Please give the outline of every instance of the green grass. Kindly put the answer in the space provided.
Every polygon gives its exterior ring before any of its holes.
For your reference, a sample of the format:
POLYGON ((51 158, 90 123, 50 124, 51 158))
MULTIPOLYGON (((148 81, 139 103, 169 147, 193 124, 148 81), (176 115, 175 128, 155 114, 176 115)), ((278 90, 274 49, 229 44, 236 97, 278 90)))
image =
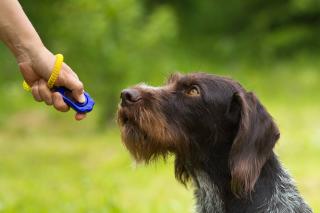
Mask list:
POLYGON ((135 166, 120 141, 117 129, 107 130, 103 133, 94 131, 89 126, 93 119, 88 119, 87 123, 71 122, 65 121, 73 119, 71 114, 65 119, 56 118, 56 114, 51 115, 46 108, 45 110, 37 111, 37 118, 33 117, 35 112, 30 112, 16 115, 10 118, 0 135, 0 212, 129 212, 191 212, 192 202, 191 194, 182 186, 176 183, 173 173, 172 163, 165 164, 161 163, 153 165, 148 168, 141 166, 135 166), (32 114, 33 120, 32 125, 27 124, 32 114))
MULTIPOLYGON (((0 142, 0 212, 69 212, 98 212, 163 213, 192 212, 194 201, 192 197, 192 189, 186 189, 174 179, 172 158, 166 163, 160 162, 147 167, 134 165, 128 153, 121 143, 118 130, 114 127, 108 128, 104 131, 96 131, 96 122, 99 110, 94 111, 84 122, 72 122, 72 113, 63 115, 36 103, 28 101, 25 107, 19 105, 30 99, 26 94, 16 89, 11 89, 10 97, 16 97, 2 106, 5 113, 1 115, 0 142)), ((228 74, 237 78, 247 87, 255 91, 279 124, 281 132, 281 138, 276 148, 277 153, 285 166, 295 179, 302 194, 316 212, 320 212, 320 169, 320 124, 318 120, 320 116, 319 106, 320 74, 314 69, 305 68, 302 72, 295 71, 291 66, 279 67, 275 71, 259 73, 253 71, 228 74)))
POLYGON ((51 134, 36 136, 32 135, 12 135, 2 134, 0 145, 0 166, 1 170, 0 181, 0 211, 7 212, 151 212, 186 212, 191 205, 189 204, 190 196, 183 187, 175 183, 172 171, 172 166, 167 167, 161 164, 147 168, 134 168, 131 160, 120 143, 118 135, 115 131, 106 134, 71 136, 62 137, 58 135, 51 134))

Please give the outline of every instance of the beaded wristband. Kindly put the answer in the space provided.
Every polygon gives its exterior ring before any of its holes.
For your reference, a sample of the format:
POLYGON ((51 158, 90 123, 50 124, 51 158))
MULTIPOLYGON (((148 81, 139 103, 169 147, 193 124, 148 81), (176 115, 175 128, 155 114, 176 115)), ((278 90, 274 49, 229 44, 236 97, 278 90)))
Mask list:
POLYGON ((56 57, 56 61, 52 70, 52 73, 49 79, 47 84, 50 90, 54 85, 54 84, 58 78, 60 72, 63 64, 63 60, 64 58, 62 54, 57 54, 56 57))
MULTIPOLYGON (((49 88, 51 89, 54 85, 56 81, 57 80, 63 64, 63 60, 64 58, 62 54, 57 54, 56 56, 56 60, 53 68, 52 71, 51 75, 47 83, 48 87, 49 88)), ((25 82, 24 80, 22 85, 24 90, 29 91, 31 91, 31 87, 28 85, 26 81, 25 82)))

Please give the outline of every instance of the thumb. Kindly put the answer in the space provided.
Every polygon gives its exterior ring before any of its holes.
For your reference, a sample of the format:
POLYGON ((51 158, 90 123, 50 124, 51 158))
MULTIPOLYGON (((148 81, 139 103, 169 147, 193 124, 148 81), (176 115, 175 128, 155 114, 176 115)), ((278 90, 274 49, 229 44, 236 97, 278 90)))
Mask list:
POLYGON ((68 65, 64 64, 63 65, 61 71, 56 83, 59 86, 63 86, 67 88, 72 91, 72 94, 73 96, 78 102, 83 103, 86 101, 84 94, 84 90, 83 83, 79 80, 78 76, 74 73, 68 65))

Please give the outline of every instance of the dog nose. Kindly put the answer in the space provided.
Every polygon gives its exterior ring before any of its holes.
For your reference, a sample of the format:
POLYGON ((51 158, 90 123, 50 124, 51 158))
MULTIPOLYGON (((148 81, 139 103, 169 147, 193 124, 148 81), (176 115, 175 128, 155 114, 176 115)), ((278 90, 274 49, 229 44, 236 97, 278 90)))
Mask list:
POLYGON ((139 91, 136 89, 126 89, 122 91, 120 97, 122 101, 122 104, 132 104, 139 101, 141 99, 141 95, 139 91))

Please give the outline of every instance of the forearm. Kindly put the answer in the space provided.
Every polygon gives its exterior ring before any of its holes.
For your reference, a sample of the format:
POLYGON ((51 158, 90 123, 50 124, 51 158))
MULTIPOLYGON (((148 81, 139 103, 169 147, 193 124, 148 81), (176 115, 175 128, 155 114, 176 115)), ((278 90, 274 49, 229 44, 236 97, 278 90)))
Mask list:
POLYGON ((17 59, 18 62, 26 59, 35 49, 43 46, 42 42, 36 31, 27 17, 22 8, 17 0, 0 0, 0 38, 10 49, 17 59))

